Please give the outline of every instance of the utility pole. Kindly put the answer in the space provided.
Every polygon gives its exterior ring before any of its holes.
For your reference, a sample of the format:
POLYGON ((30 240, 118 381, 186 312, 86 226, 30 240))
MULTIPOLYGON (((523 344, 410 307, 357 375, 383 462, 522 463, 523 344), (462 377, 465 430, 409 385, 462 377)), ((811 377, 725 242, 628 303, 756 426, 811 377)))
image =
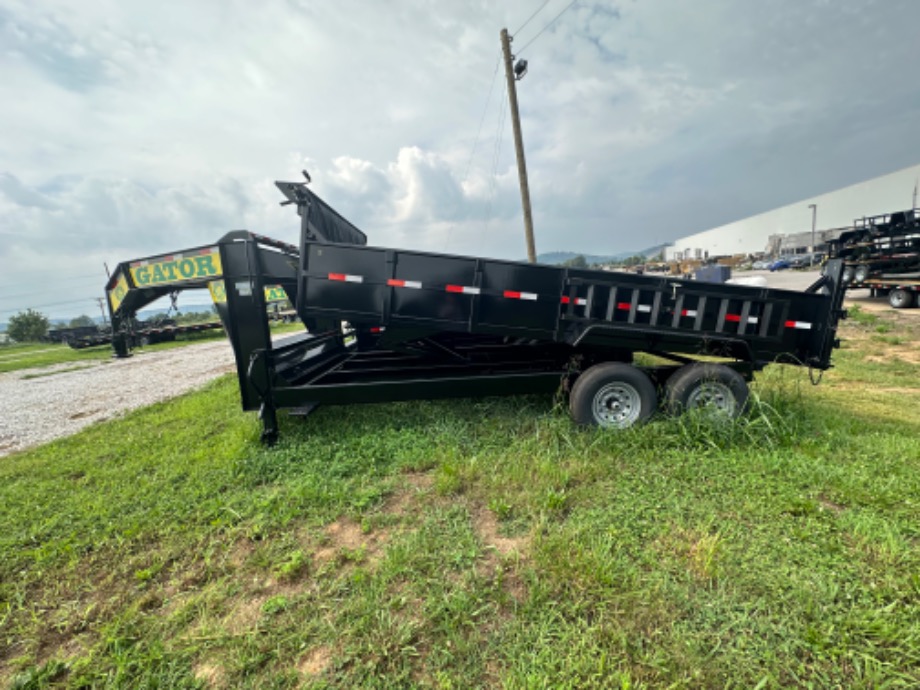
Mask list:
POLYGON ((105 303, 104 298, 95 298, 100 308, 103 320, 103 325, 107 326, 108 322, 106 313, 105 308, 105 303))
POLYGON ((814 256, 816 249, 815 239, 816 227, 816 212, 817 204, 810 204, 809 207, 812 211, 812 240, 811 251, 810 264, 813 265, 814 263, 814 256))
POLYGON ((522 60, 518 62, 517 66, 512 67, 513 58, 510 47, 511 39, 506 29, 502 28, 500 36, 502 44, 513 128, 525 227, 525 235, 529 263, 536 263, 536 255, 529 190, 516 90, 516 77, 521 78, 526 71, 526 61, 522 60))

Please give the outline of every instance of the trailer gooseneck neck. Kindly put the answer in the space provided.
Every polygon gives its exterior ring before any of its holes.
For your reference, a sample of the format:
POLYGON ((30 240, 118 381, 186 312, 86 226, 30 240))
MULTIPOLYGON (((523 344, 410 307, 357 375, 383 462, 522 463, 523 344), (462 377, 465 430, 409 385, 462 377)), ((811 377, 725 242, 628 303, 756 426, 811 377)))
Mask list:
MULTIPOLYGON (((277 409, 309 410, 317 405, 433 398, 567 391, 573 418, 581 423, 621 428, 647 419, 658 407, 660 392, 671 411, 706 405, 734 415, 743 411, 752 374, 772 362, 786 362, 822 370, 830 367, 844 292, 841 261, 829 261, 820 280, 803 292, 700 282, 367 246, 365 235, 300 182, 277 182, 277 186, 301 217, 301 236, 298 248, 243 231, 230 233, 211 246, 120 264, 106 287, 114 329, 143 305, 176 289, 208 286, 234 349, 243 408, 260 411, 264 441, 278 438, 277 409), (294 304, 305 331, 277 343, 271 339, 265 314, 264 289, 279 284, 294 304), (633 366, 635 353, 657 355, 669 364, 648 368, 633 366)), ((127 355, 128 341, 115 339, 115 352, 127 355)))

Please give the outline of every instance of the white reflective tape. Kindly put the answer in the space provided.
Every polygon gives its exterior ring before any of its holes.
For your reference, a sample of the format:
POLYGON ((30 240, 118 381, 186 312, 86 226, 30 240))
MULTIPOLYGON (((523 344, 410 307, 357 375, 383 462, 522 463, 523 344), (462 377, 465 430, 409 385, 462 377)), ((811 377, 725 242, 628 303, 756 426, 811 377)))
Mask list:
POLYGON ((758 317, 748 317, 748 323, 755 324, 759 323, 758 322, 758 317))
POLYGON ((793 321, 787 321, 785 324, 787 328, 803 329, 807 330, 812 328, 812 324, 807 322, 793 321))
POLYGON ((637 309, 638 312, 647 312, 645 313, 651 312, 652 308, 651 305, 637 305, 636 309, 637 309))
POLYGON ((363 276, 347 274, 346 273, 345 278, 345 282, 359 283, 363 283, 363 276))
POLYGON ((463 294, 479 295, 481 291, 480 288, 475 287, 463 286, 462 291, 463 294))
POLYGON ((576 305, 580 306, 584 306, 587 304, 587 300, 584 298, 576 298, 575 303, 576 305))
POLYGON ((422 283, 418 281, 408 281, 404 281, 403 287, 407 288, 418 289, 422 289, 422 283))

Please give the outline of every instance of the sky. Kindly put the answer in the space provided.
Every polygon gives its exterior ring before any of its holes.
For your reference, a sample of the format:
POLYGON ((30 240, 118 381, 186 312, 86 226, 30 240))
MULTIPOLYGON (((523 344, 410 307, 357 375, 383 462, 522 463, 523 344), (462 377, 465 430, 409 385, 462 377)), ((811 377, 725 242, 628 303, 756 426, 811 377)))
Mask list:
POLYGON ((313 190, 365 232, 373 245, 517 259, 527 256, 499 38, 503 26, 513 33, 512 52, 529 62, 528 74, 517 83, 538 250, 610 254, 646 248, 920 163, 919 3, 914 0, 608 0, 423 1, 197 0, 193 2, 118 0, 0 0, 0 322, 28 306, 55 317, 97 313, 105 277, 103 265, 213 242, 229 230, 243 228, 295 243, 298 220, 271 183, 310 171, 313 190))

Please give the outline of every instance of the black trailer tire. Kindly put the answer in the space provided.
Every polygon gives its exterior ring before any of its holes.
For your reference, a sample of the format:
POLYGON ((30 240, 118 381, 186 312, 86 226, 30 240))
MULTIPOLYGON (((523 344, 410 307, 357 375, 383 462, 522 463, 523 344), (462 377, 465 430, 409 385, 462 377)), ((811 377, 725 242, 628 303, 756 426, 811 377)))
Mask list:
POLYGON ((908 308, 914 305, 915 298, 914 293, 904 288, 894 288, 888 294, 889 303, 893 308, 898 309, 908 308))
POLYGON ((658 398, 655 386, 645 372, 629 364, 608 362, 592 366, 579 376, 573 385, 569 400, 570 414, 577 424, 616 429, 624 429, 648 420, 658 407, 658 398))
POLYGON ((724 365, 703 362, 684 365, 667 380, 665 388, 666 407, 671 414, 679 414, 687 410, 698 409, 709 409, 736 419, 746 408, 749 395, 749 391, 746 381, 736 370, 724 365))
POLYGON ((853 273, 853 280, 857 283, 861 283, 865 281, 869 276, 870 269, 868 265, 864 264, 858 264, 853 273))

